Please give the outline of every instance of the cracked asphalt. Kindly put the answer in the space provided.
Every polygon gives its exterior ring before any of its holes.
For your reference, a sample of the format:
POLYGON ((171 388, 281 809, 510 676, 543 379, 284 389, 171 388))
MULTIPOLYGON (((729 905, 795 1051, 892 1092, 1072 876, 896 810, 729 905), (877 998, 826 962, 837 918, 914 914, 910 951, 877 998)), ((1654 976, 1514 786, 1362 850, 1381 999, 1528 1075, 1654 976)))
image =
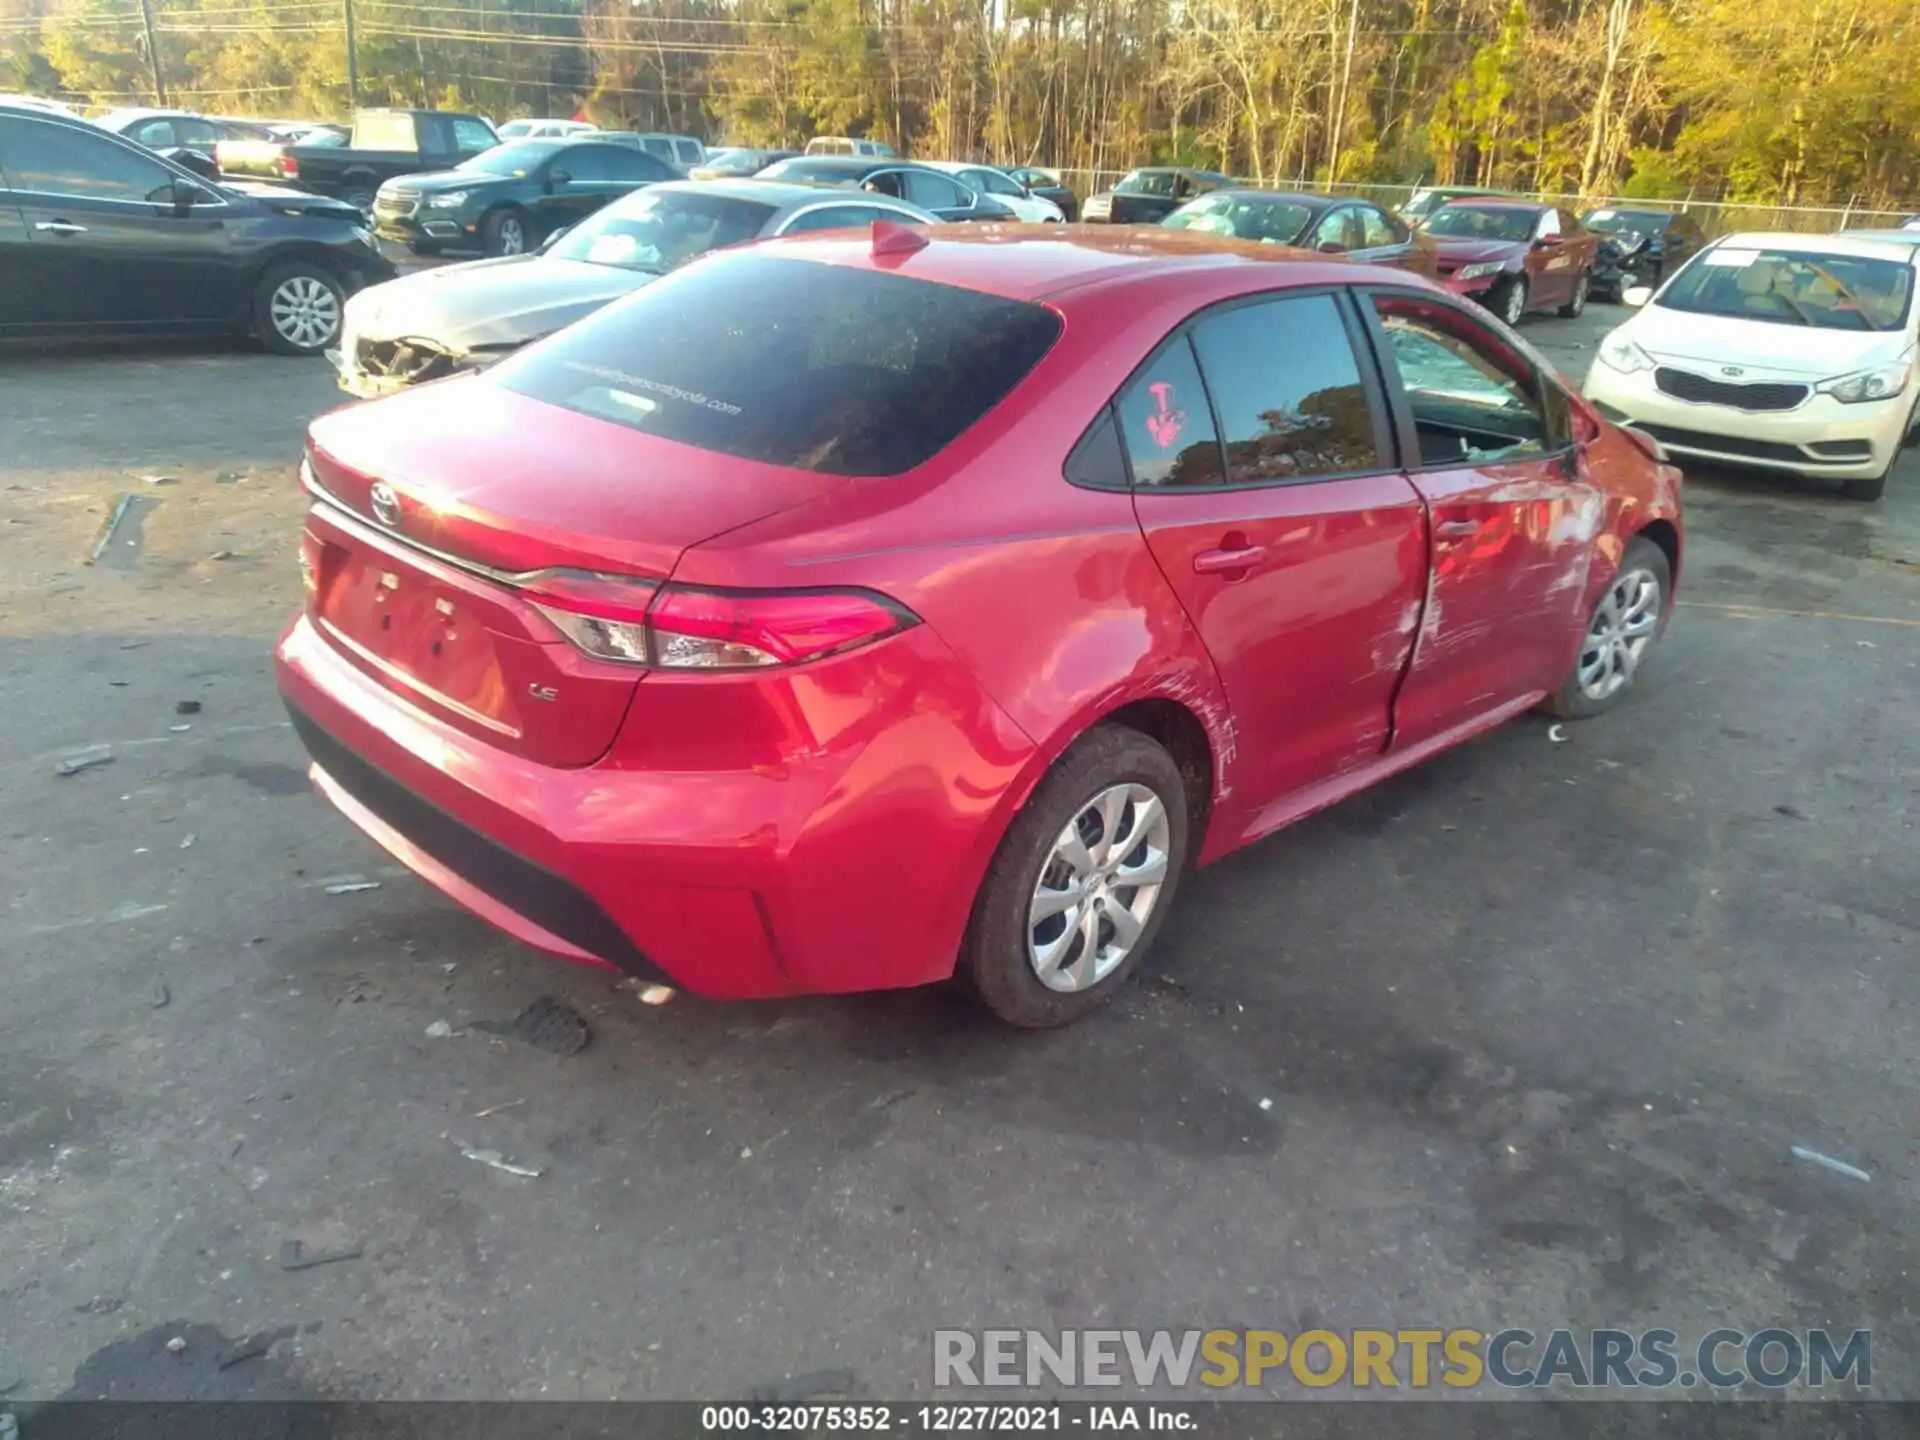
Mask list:
MULTIPOLYGON (((1871 1328, 1875 1395, 1920 1398, 1915 1322, 1920 896, 1920 457, 1909 457, 1876 507, 1754 475, 1692 474, 1682 607, 1632 703, 1553 742, 1544 720, 1519 721, 1191 878, 1147 978, 1096 1019, 1060 1034, 1007 1034, 945 990, 774 1005, 644 1007, 604 977, 522 950, 403 873, 313 796, 269 679, 268 646, 297 599, 295 466, 304 422, 339 399, 324 364, 191 346, 0 357, 0 954, 0 1388, 24 1405, 68 1392, 117 1356, 122 1394, 172 1394, 187 1373, 154 1337, 274 1335, 270 1354, 206 1374, 231 1391, 262 1373, 303 1396, 421 1398, 731 1397, 824 1372, 864 1396, 927 1396, 934 1328, 1508 1326, 1871 1328), (590 1018, 591 1046, 567 1059, 473 1029, 557 994, 590 1018), (82 564, 120 493, 139 496, 138 544, 82 564), (359 1256, 292 1272, 277 1262, 286 1241, 359 1256), (526 1179, 466 1159, 464 1145, 545 1168, 526 1179), (107 742, 111 763, 63 778, 56 761, 107 742), (1857 1166, 1865 1182, 1793 1157, 1797 1144, 1857 1166), (331 894, 326 882, 357 873, 379 887, 331 894)), ((1527 324, 1528 335, 1578 377, 1617 309, 1527 324)))

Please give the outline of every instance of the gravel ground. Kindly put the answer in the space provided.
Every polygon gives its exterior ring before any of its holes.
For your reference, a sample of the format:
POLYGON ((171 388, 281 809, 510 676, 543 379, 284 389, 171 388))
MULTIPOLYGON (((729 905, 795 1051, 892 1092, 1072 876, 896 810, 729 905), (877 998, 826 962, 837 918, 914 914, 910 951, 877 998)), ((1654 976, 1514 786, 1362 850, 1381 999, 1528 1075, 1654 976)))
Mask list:
MULTIPOLYGON (((324 366, 215 347, 0 358, 0 875, 0 1388, 29 1403, 110 1373, 131 1392, 281 1393, 424 1398, 730 1396, 821 1372, 867 1396, 926 1395, 935 1327, 1582 1325, 1872 1328, 1875 1393, 1916 1397, 1915 1046, 1920 659, 1920 462, 1869 508, 1787 480, 1693 476, 1684 606, 1633 703, 1550 744, 1545 722, 1524 719, 1201 873, 1186 887, 1150 978, 1089 1024, 1040 1037, 1000 1032, 944 990, 779 1005, 642 1007, 602 977, 519 949, 397 869, 310 794, 266 664, 273 633, 296 602, 297 452, 303 423, 339 399, 324 366), (593 1044, 566 1059, 471 1028, 551 993, 591 1018, 593 1044), (189 1332, 201 1358, 230 1338, 279 1331, 272 1354, 221 1370, 166 1354, 156 1337, 189 1332), (142 501, 137 544, 81 564, 121 492, 142 501), (114 745, 111 764, 63 779, 54 762, 96 741, 114 745), (291 1272, 277 1262, 286 1241, 359 1257, 291 1272), (463 1158, 465 1144, 545 1166, 529 1180, 463 1158), (1797 1143, 1859 1166, 1865 1182, 1792 1158, 1797 1143), (330 895, 325 880, 357 871, 380 888, 330 895)), ((1578 376, 1616 309, 1528 324, 1528 334, 1578 376)))

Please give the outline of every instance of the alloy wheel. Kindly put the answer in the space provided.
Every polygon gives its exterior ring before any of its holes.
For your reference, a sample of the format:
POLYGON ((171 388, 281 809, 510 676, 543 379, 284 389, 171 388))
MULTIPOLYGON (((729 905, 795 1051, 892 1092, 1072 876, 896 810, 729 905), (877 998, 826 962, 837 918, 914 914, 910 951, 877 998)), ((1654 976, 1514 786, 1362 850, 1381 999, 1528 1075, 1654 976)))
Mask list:
POLYGON ((1073 992, 1089 989, 1114 972, 1136 947, 1158 902, 1168 872, 1171 831, 1164 803, 1151 787, 1128 781, 1108 787, 1089 800, 1063 828, 1044 864, 1030 901, 1028 920, 1029 961, 1036 977, 1052 991, 1073 992))
POLYGON ((1518 326, 1524 315, 1526 303, 1526 286, 1523 279, 1516 279, 1508 288, 1503 308, 1503 319, 1510 325, 1518 326))
POLYGON ((509 216, 502 220, 498 228, 499 247, 501 255, 519 255, 525 251, 525 233, 523 223, 515 217, 509 216))
POLYGON ((269 313, 272 325, 283 340, 302 349, 316 350, 330 342, 339 330, 341 315, 339 298, 334 289, 318 277, 304 274, 288 277, 274 290, 270 300, 269 313))
POLYGON ((1630 683, 1658 628, 1662 600, 1660 579, 1650 570, 1635 568, 1616 577, 1597 607, 1582 645, 1576 671, 1578 687, 1590 700, 1606 700, 1630 683))

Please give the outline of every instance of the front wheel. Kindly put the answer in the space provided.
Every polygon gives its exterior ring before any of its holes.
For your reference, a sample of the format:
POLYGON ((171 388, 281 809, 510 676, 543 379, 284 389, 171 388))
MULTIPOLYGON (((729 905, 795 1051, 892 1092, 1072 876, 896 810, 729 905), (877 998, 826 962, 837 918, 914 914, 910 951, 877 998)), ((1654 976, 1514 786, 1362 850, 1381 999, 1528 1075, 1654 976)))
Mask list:
POLYGON ((361 183, 349 182, 338 197, 345 203, 360 211, 363 215, 372 216, 376 199, 376 191, 374 187, 361 183))
POLYGON ((1586 306, 1590 290, 1590 277, 1588 272, 1583 271, 1577 276, 1574 290, 1569 300, 1559 308, 1558 314, 1564 318, 1576 318, 1582 314, 1586 306))
POLYGON ((296 261, 269 268, 256 286, 254 300, 254 329, 263 343, 276 353, 298 356, 316 356, 338 341, 346 296, 339 278, 326 268, 311 261, 296 261))
POLYGON ((1515 275, 1502 280, 1489 297, 1492 302, 1491 308, 1510 326, 1517 326, 1527 311, 1528 299, 1528 283, 1525 275, 1515 275))
POLYGON ((1542 706, 1562 719, 1582 719, 1597 715, 1619 703, 1630 690, 1652 646, 1663 633, 1671 590, 1670 566, 1665 553, 1650 540, 1637 536, 1627 547, 1618 570, 1595 605, 1570 674, 1542 706))
POLYGON ((1078 739, 1045 777, 1007 831, 978 895, 962 948, 961 972, 984 1003, 998 1018, 1021 1028, 1048 1028, 1069 1023, 1102 1004, 1136 971, 1171 905, 1188 849, 1188 812, 1182 775, 1169 753, 1151 738, 1123 726, 1104 725, 1078 739))
POLYGON ((482 226, 483 249, 487 256, 512 256, 526 253, 529 246, 530 231, 526 215, 516 210, 501 210, 489 215, 482 226))

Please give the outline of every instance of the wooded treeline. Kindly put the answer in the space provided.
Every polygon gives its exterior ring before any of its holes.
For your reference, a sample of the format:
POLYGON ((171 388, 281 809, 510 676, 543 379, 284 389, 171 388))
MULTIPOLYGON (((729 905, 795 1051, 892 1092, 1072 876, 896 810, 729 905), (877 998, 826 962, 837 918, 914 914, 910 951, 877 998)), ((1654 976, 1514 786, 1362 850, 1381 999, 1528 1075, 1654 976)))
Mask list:
MULTIPOLYGON (((1213 0, 354 0, 361 101, 457 105, 493 115, 585 113, 602 123, 684 131, 739 143, 796 142, 816 133, 874 134, 909 153, 1109 171, 1147 162, 1184 162, 1268 181, 1472 182, 1542 191, 1897 208, 1920 198, 1920 0, 1213 0)), ((344 0, 152 0, 161 71, 173 102, 215 113, 336 117, 347 111, 344 0)), ((107 103, 147 102, 154 92, 138 0, 0 0, 0 86, 107 103)))

